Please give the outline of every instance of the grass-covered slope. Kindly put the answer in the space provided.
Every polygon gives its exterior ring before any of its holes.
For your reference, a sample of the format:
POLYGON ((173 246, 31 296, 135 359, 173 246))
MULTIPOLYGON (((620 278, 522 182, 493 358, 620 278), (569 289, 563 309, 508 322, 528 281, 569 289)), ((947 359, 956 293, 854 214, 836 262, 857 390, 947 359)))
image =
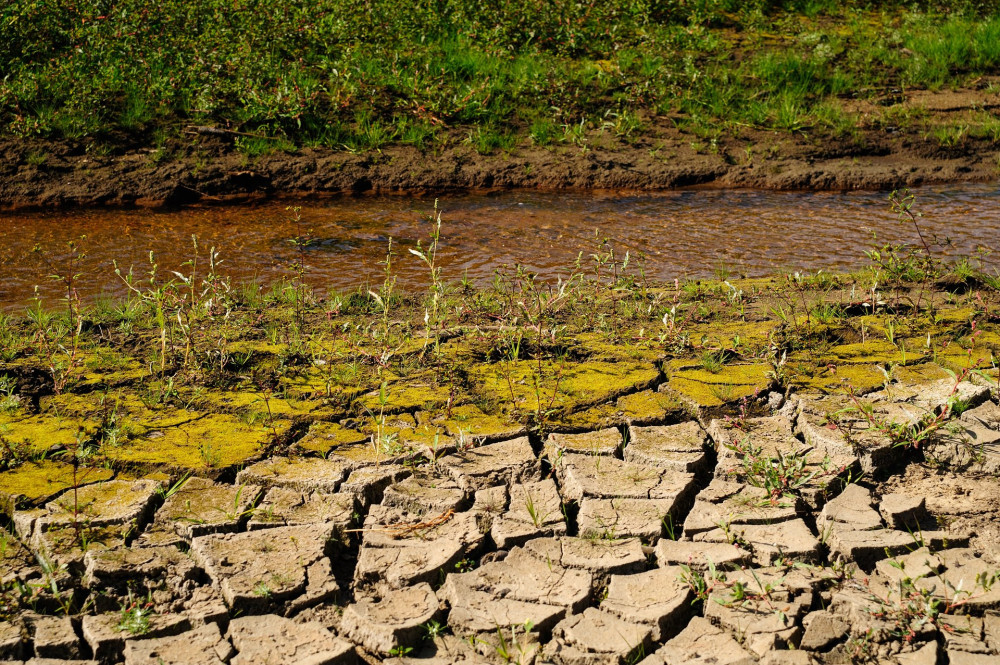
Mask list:
MULTIPOLYGON (((395 143, 419 146, 465 141, 481 153, 510 148, 526 141, 539 145, 580 142, 596 127, 628 139, 665 119, 695 132, 705 144, 749 129, 845 134, 862 122, 849 100, 878 99, 886 108, 863 123, 896 126, 921 119, 891 108, 892 99, 907 89, 976 86, 1000 67, 1000 19, 995 2, 877 3, 792 0, 785 2, 717 0, 507 1, 422 0, 417 2, 318 0, 169 0, 153 4, 136 0, 13 0, 0 9, 0 136, 77 140, 91 136, 107 147, 162 146, 192 124, 240 131, 236 146, 247 154, 314 145, 364 151, 395 143)), ((936 129, 944 142, 955 132, 1000 135, 1000 122, 987 112, 960 125, 936 129)))

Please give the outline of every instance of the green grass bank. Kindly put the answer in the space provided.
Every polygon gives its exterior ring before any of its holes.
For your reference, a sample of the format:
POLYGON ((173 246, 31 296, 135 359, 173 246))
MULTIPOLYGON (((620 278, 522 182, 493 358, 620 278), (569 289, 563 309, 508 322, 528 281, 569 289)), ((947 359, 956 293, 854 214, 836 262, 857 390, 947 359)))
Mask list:
MULTIPOLYGON (((895 127, 921 121, 920 110, 893 109, 891 101, 907 90, 980 87, 1000 66, 1000 17, 996 2, 876 3, 808 0, 736 2, 732 0, 583 2, 520 0, 477 3, 437 0, 410 3, 278 0, 140 2, 15 0, 0 11, 0 135, 77 141, 92 139, 92 151, 165 147, 192 125, 234 130, 236 149, 247 155, 320 146, 337 150, 372 151, 396 143, 424 148, 462 141, 481 153, 510 150, 521 144, 582 143, 597 128, 627 140, 664 121, 691 132, 709 149, 721 139, 754 130, 842 135, 856 133, 863 121, 849 101, 878 100, 884 109, 863 122, 895 127)), ((928 129, 941 142, 955 141, 967 133, 999 138, 1000 120, 984 110, 974 120, 928 129)))

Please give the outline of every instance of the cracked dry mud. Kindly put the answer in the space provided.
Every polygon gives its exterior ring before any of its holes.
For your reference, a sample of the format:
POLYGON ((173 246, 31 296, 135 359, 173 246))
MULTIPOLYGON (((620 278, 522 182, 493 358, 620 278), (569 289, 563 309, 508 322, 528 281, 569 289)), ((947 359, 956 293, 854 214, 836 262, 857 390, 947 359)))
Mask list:
MULTIPOLYGON (((768 396, 772 415, 672 422, 666 411, 659 424, 477 442, 427 460, 373 464, 301 455, 268 459, 241 470, 232 484, 193 477, 178 485, 150 479, 99 482, 12 515, 13 538, 3 553, 3 578, 33 581, 35 556, 65 562, 57 583, 89 599, 84 615, 26 613, 0 625, 0 661, 16 663, 362 663, 429 665, 449 663, 659 664, 838 664, 865 660, 900 665, 1000 663, 1000 495, 994 471, 1000 468, 1000 408, 988 388, 963 382, 957 387, 968 409, 931 439, 922 458, 899 449, 836 396, 768 396), (88 547, 59 547, 75 529, 68 501, 82 504, 95 541, 88 547), (777 492, 752 460, 798 472, 777 492), (148 611, 140 630, 128 623, 122 606, 148 611), (973 464, 963 471, 948 470, 956 460, 973 464)), ((906 421, 939 411, 953 394, 934 381, 901 382, 866 397, 875 412, 906 421)))

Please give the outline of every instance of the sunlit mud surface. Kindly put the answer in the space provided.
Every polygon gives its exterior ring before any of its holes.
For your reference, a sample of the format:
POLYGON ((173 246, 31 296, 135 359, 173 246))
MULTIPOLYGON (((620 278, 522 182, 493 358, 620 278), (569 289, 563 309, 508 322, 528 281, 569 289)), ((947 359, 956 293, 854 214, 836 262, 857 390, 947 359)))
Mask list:
MULTIPOLYGON (((489 280, 498 267, 518 263, 549 278, 567 274, 579 256, 587 270, 602 238, 609 239, 618 256, 644 257, 646 275, 655 279, 711 276, 724 269, 753 276, 780 270, 840 270, 863 265, 875 231, 879 241, 917 241, 912 227, 899 223, 889 209, 886 193, 831 193, 686 190, 663 193, 620 193, 515 191, 447 196, 439 201, 443 225, 439 259, 445 279, 489 280)), ((423 285, 428 271, 410 251, 422 238, 425 245, 432 229, 433 197, 372 196, 303 202, 296 213, 286 201, 241 206, 186 208, 178 211, 104 210, 0 215, 0 305, 9 310, 30 302, 36 291, 48 302, 65 294, 62 283, 48 278, 52 273, 69 274, 67 241, 75 240, 86 255, 79 266, 81 292, 87 297, 124 288, 114 273, 115 260, 125 274, 131 266, 140 277, 149 272, 149 251, 153 251, 163 278, 172 270, 191 272, 181 265, 195 257, 192 236, 198 237, 199 272, 206 269, 209 249, 214 247, 223 261, 220 271, 237 279, 291 276, 298 258, 304 263, 306 280, 318 287, 343 290, 382 280, 390 237, 393 242, 393 270, 400 286, 423 285)), ((941 254, 970 254, 980 246, 993 247, 1000 236, 1000 191, 995 184, 921 188, 915 205, 927 236, 952 242, 941 254)))

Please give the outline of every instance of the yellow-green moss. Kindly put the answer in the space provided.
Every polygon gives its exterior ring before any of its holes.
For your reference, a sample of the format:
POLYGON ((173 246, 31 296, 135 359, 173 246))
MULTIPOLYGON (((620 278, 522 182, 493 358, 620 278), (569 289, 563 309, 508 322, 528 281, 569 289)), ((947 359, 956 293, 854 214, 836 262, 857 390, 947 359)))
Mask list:
POLYGON ((885 384, 886 376, 876 365, 859 364, 829 365, 805 361, 797 358, 789 361, 786 373, 788 382, 804 392, 845 393, 852 389, 859 393, 866 393, 880 388, 885 384))
POLYGON ((910 366, 897 366, 892 369, 891 378, 894 380, 904 384, 918 384, 933 381, 943 380, 951 378, 951 375, 940 366, 934 363, 921 363, 921 364, 910 366))
MULTIPOLYGON (((21 496, 30 504, 38 504, 63 491, 72 487, 74 483, 73 467, 66 463, 52 460, 29 461, 16 468, 0 473, 0 510, 7 514, 11 514, 15 497, 21 496)), ((109 480, 114 474, 107 468, 81 468, 78 472, 76 483, 82 485, 109 480)))
POLYGON ((935 358, 941 365, 958 372, 971 368, 983 370, 992 370, 1000 358, 1000 336, 991 325, 983 325, 974 339, 966 338, 957 342, 953 342, 937 352, 935 358))
POLYGON ((650 390, 646 390, 624 396, 618 399, 617 408, 621 413, 626 422, 636 421, 641 422, 654 422, 663 418, 669 413, 679 414, 684 408, 682 403, 675 394, 650 390))
POLYGON ((589 431, 602 429, 623 424, 624 420, 622 413, 615 405, 610 403, 597 405, 575 412, 554 414, 545 421, 545 428, 551 431, 589 431))
POLYGON ((479 407, 471 404, 452 407, 450 417, 444 413, 421 412, 417 414, 418 423, 422 425, 435 425, 443 428, 448 435, 455 438, 463 437, 477 437, 486 438, 518 433, 523 427, 518 422, 500 415, 484 413, 479 407))
POLYGON ((410 412, 420 409, 430 409, 447 403, 451 394, 447 386, 439 386, 425 376, 416 376, 394 381, 386 384, 385 388, 371 391, 358 398, 355 403, 363 412, 374 413, 391 413, 410 412), (384 397, 385 405, 381 404, 384 397))
POLYGON ((0 415, 0 432, 11 443, 25 445, 30 454, 40 454, 56 446, 74 446, 82 429, 85 435, 93 431, 97 426, 97 421, 69 416, 63 416, 43 413, 31 416, 16 416, 0 415))
POLYGON ((639 363, 591 361, 561 365, 550 361, 543 362, 540 377, 537 364, 531 360, 507 364, 499 363, 477 365, 469 368, 470 381, 487 401, 500 404, 502 412, 514 408, 530 411, 556 409, 572 410, 612 400, 624 393, 645 388, 653 384, 660 373, 654 366, 639 363), (511 388, 515 396, 511 405, 511 388))
MULTIPOLYGON (((900 347, 886 340, 869 340, 863 343, 845 344, 832 346, 822 351, 829 363, 838 365, 856 363, 873 364, 881 364, 885 366, 892 364, 903 364, 907 359, 900 347)), ((910 359, 914 358, 914 354, 907 354, 910 359)))
POLYGON ((280 383, 283 392, 291 399, 315 399, 319 398, 332 400, 336 403, 346 403, 371 390, 377 386, 374 380, 362 377, 352 377, 351 382, 345 382, 340 375, 336 373, 336 368, 326 368, 311 367, 305 370, 300 370, 293 374, 281 378, 280 383))
POLYGON ((607 335, 596 332, 585 332, 576 334, 571 342, 572 348, 591 361, 634 361, 644 363, 654 363, 662 358, 663 354, 662 349, 652 348, 648 343, 631 343, 625 344, 609 339, 607 335))
MULTIPOLYGON (((99 453, 114 463, 181 470, 209 468, 222 468, 247 461, 259 453, 275 436, 282 437, 291 423, 276 416, 272 425, 263 403, 251 402, 256 410, 238 416, 227 413, 179 409, 170 405, 148 406, 135 395, 122 389, 109 394, 61 395, 43 400, 44 415, 58 413, 75 427, 83 425, 91 435, 105 437, 99 453), (106 433, 111 426, 119 433, 113 444, 106 433), (105 426, 103 434, 97 431, 100 423, 108 420, 113 414, 114 422, 105 426)), ((272 402, 272 412, 280 407, 280 402, 272 402)), ((241 399, 236 392, 233 400, 241 399)))
POLYGON ((767 320, 763 321, 714 322, 695 325, 690 328, 690 338, 695 342, 706 347, 732 349, 737 348, 737 339, 739 343, 737 350, 760 350, 770 346, 773 336, 780 327, 780 322, 767 320))
MULTIPOLYGON (((261 453, 274 436, 272 428, 264 423, 249 425, 233 415, 202 413, 177 410, 163 416, 159 423, 154 420, 143 422, 144 432, 119 448, 103 448, 102 452, 115 462, 183 470, 214 468, 225 468, 250 461, 261 453)), ((283 437, 289 425, 286 421, 276 421, 273 426, 279 437, 283 437)))
POLYGON ((773 382, 767 375, 770 368, 762 364, 733 364, 723 365, 718 372, 710 372, 700 367, 691 365, 689 361, 678 360, 667 363, 668 386, 680 399, 696 408, 710 408, 732 403, 769 387, 773 382))
POLYGON ((323 456, 342 448, 366 444, 369 439, 367 435, 353 429, 345 427, 337 423, 325 422, 317 422, 312 424, 308 432, 296 443, 296 447, 302 450, 316 453, 323 456))
POLYGON ((240 415, 270 415, 276 418, 296 419, 301 418, 333 418, 340 412, 319 399, 302 399, 275 394, 266 395, 255 390, 224 391, 210 390, 200 392, 193 396, 195 408, 202 411, 222 412, 240 415))

